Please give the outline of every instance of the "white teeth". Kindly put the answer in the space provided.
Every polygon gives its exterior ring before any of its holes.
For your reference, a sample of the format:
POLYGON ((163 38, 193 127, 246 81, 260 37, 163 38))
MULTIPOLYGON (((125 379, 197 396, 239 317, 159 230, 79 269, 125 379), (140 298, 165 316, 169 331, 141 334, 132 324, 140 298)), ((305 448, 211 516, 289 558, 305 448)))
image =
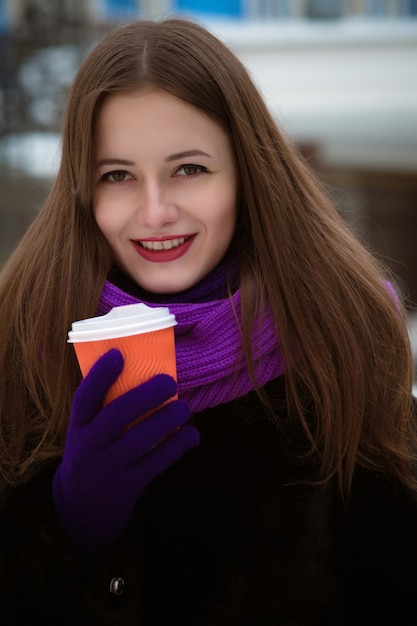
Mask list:
POLYGON ((141 245, 145 248, 149 250, 168 250, 177 247, 185 242, 186 238, 182 236, 181 238, 177 238, 169 240, 163 241, 140 241, 141 245))

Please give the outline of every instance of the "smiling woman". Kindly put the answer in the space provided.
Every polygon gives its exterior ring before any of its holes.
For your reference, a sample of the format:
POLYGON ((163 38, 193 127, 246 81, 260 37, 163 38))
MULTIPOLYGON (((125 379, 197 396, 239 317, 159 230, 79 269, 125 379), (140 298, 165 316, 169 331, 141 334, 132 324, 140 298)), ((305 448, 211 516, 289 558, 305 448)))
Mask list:
POLYGON ((94 212, 97 223, 108 242, 116 264, 141 287, 156 293, 180 292, 193 286, 217 266, 229 247, 235 230, 237 210, 237 169, 230 138, 220 125, 182 100, 163 90, 147 88, 126 94, 108 96, 103 104, 96 123, 96 158, 98 172, 95 195, 94 212))
MULTIPOLYGON (((51 192, 0 275, 0 603, 5 622, 19 626, 33 621, 72 626, 156 626, 178 622, 183 626, 346 626, 356 622, 413 625, 417 582, 417 429, 412 391, 413 359, 403 305, 389 282, 395 278, 369 254, 343 220, 312 170, 275 122, 248 72, 234 54, 206 29, 190 20, 136 21, 106 36, 83 62, 70 89, 63 127, 61 161, 51 192), (67 334, 73 323, 93 316, 98 329, 109 310, 132 304, 167 308, 175 318, 176 378, 161 372, 106 403, 128 362, 114 347, 97 359, 83 378, 67 334)), ((154 352, 148 348, 139 356, 153 358, 154 352)))

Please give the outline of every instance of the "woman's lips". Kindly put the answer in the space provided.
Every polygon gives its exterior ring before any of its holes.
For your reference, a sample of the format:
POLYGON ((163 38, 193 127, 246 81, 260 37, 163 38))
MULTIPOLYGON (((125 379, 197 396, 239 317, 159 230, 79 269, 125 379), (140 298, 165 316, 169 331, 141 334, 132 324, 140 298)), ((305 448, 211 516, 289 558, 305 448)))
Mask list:
POLYGON ((159 263, 173 261, 183 256, 190 248, 194 240, 196 235, 187 236, 189 235, 172 238, 140 240, 132 240, 133 245, 139 256, 147 261, 159 263))

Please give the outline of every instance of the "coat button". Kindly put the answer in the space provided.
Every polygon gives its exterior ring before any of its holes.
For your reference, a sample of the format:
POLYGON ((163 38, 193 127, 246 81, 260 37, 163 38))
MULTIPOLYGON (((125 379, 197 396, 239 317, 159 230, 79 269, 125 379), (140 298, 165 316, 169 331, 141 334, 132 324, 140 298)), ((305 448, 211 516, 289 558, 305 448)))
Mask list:
POLYGON ((115 595, 119 595, 123 594, 124 586, 124 579, 119 577, 117 578, 115 577, 111 579, 110 584, 110 593, 115 595))

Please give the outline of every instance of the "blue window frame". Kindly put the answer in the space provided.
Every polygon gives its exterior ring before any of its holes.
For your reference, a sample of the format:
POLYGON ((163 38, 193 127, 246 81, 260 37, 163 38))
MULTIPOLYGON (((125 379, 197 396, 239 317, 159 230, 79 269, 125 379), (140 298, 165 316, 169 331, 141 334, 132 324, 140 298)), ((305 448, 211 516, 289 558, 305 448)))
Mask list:
POLYGON ((173 7, 174 11, 215 15, 230 17, 242 17, 243 13, 243 0, 238 0, 173 0, 173 7))
POLYGON ((101 4, 102 8, 102 13, 105 19, 120 19, 133 18, 138 15, 138 4, 137 0, 102 0, 101 4))

